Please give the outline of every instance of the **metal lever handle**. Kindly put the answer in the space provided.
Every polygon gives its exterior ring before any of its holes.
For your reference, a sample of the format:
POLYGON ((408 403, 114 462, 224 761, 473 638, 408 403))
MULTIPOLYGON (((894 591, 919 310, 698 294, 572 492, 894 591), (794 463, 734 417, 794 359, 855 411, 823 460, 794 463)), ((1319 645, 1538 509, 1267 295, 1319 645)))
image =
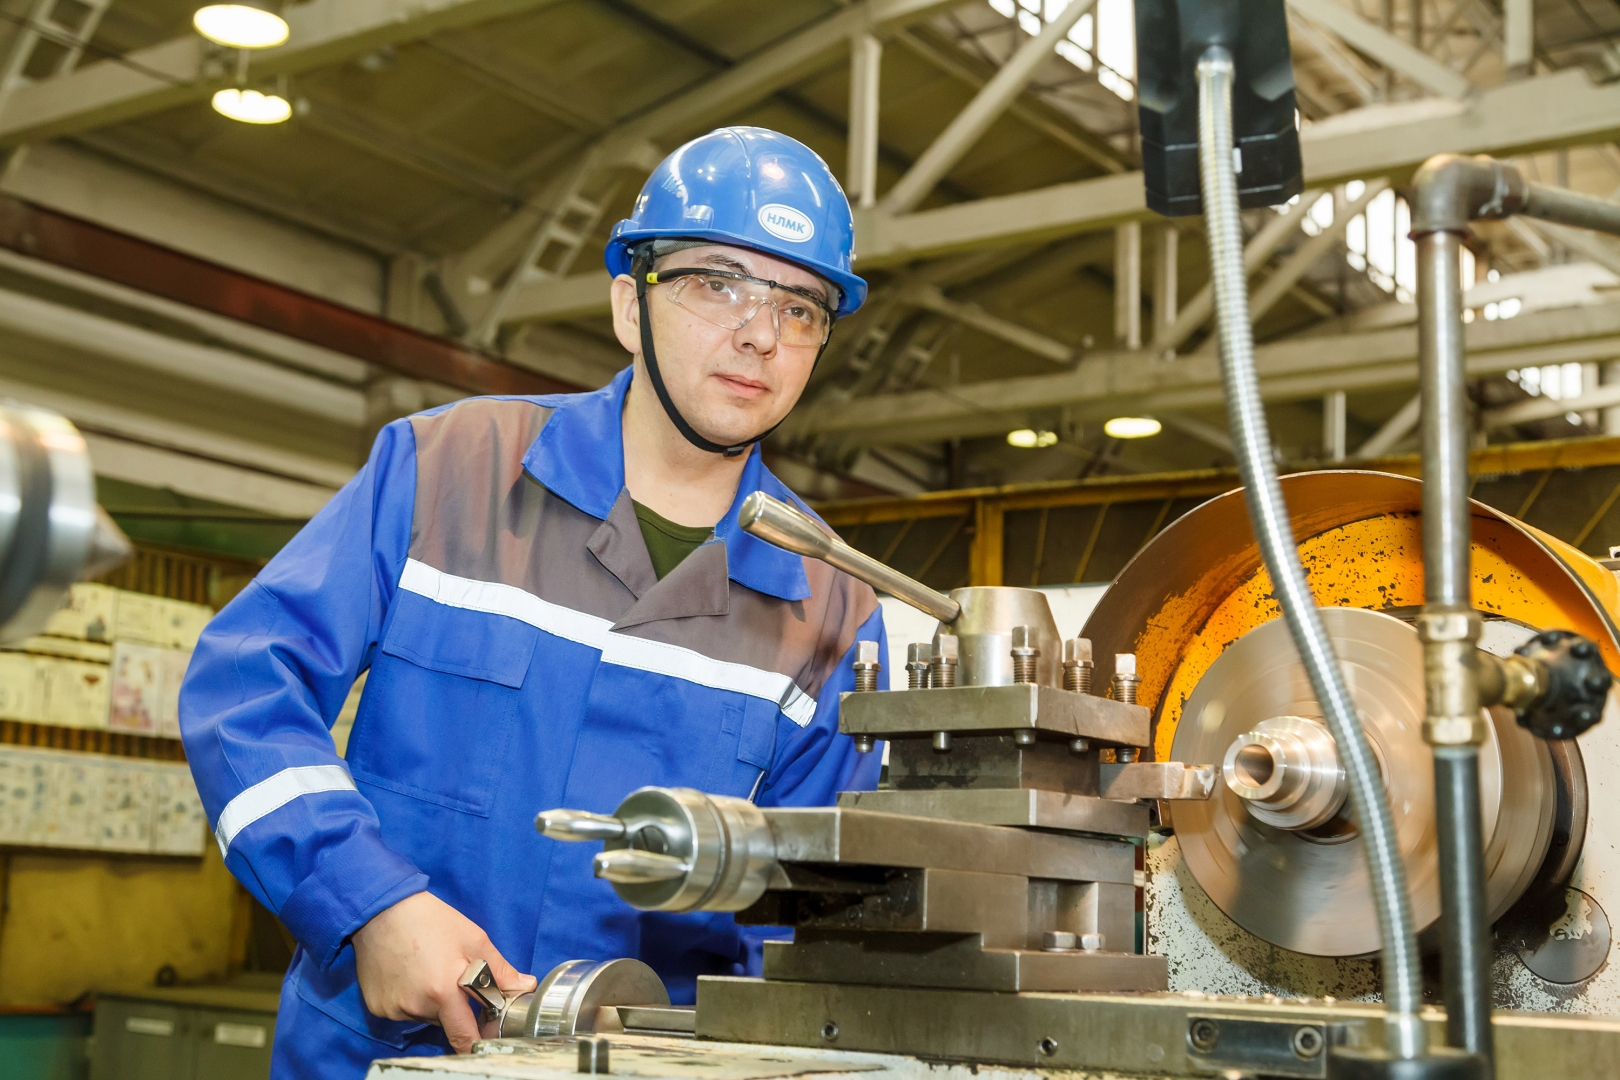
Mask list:
POLYGON ((486 1014, 486 1018, 500 1018, 508 1004, 507 995, 497 987, 491 970, 487 962, 482 959, 471 962, 459 981, 460 987, 482 1007, 486 1014))
POLYGON ((823 530, 808 515, 757 490, 744 499, 738 520, 744 530, 774 545, 803 556, 819 559, 947 624, 954 623, 961 614, 961 606, 949 597, 856 550, 823 530))
POLYGON ((536 818, 536 829, 550 839, 569 841, 585 841, 618 839, 624 837, 626 830, 625 824, 617 817, 576 810, 556 809, 540 812, 536 818))
POLYGON ((593 872, 596 877, 620 884, 641 884, 677 879, 689 872, 690 866, 680 858, 637 849, 618 849, 600 853, 593 859, 593 872))

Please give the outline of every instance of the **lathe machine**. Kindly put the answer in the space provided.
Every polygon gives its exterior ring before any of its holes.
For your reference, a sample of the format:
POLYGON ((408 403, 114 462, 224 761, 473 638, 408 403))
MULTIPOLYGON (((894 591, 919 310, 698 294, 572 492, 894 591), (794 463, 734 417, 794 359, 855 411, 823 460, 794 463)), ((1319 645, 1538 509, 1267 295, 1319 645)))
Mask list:
POLYGON ((1424 480, 1345 470, 1277 478, 1256 375, 1237 209, 1285 202, 1302 184, 1282 3, 1271 0, 1136 0, 1139 82, 1148 204, 1161 212, 1205 214, 1229 422, 1244 487, 1183 516, 1134 557, 1077 635, 1062 636, 1041 593, 998 586, 939 594, 846 546, 804 514, 755 492, 742 505, 742 527, 789 550, 829 562, 939 619, 933 639, 909 644, 905 689, 878 692, 876 646, 858 649, 839 724, 866 753, 888 746, 887 781, 822 809, 778 809, 686 789, 630 791, 613 815, 543 809, 536 824, 552 840, 603 843, 593 866, 627 904, 646 910, 733 912, 740 923, 792 927, 793 939, 766 944, 763 979, 699 978, 695 1007, 672 1007, 655 973, 635 959, 570 961, 526 994, 506 995, 477 963, 463 977, 493 1034, 465 1058, 376 1062, 371 1076, 543 1077, 567 1071, 746 1080, 817 1074, 1027 1073, 1416 1080, 1620 1076, 1620 990, 1607 911, 1619 910, 1620 722, 1610 690, 1620 663, 1620 587, 1608 566, 1467 498, 1467 410, 1458 251, 1470 219, 1518 214, 1620 234, 1620 206, 1531 183, 1506 163, 1440 155, 1411 184, 1418 287, 1424 480))

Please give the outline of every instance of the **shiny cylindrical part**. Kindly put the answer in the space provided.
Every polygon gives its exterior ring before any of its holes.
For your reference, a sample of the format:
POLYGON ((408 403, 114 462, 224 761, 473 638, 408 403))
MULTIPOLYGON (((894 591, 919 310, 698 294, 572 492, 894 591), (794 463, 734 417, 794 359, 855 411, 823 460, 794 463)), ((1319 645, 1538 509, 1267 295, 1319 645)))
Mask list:
POLYGON ((1115 762, 1121 764, 1127 764, 1134 763, 1138 760, 1139 754, 1138 748, 1134 747, 1118 747, 1115 751, 1115 762))
POLYGON ((1033 636, 1028 626, 1017 626, 1013 628, 1011 653, 1013 682, 1018 685, 1037 682, 1037 663, 1042 651, 1033 645, 1033 636))
POLYGON ((859 692, 872 692, 878 690, 878 677, 882 667, 879 657, 879 646, 877 641, 858 641, 852 665, 854 673, 854 691, 859 692))
POLYGON ((1073 692, 1091 694, 1092 688, 1093 663, 1091 643, 1087 638, 1077 637, 1064 640, 1064 651, 1062 683, 1064 689, 1073 692))
POLYGON ((131 548, 127 539, 97 504, 91 461, 84 439, 70 422, 55 412, 13 402, 0 403, 0 644, 13 643, 40 632, 73 582, 108 571, 128 558, 131 548))
POLYGON ((1421 973, 1404 867, 1391 815, 1372 755, 1302 569, 1278 479, 1256 371, 1233 156, 1232 91, 1235 72, 1230 52, 1214 45, 1203 54, 1196 68, 1200 106, 1200 168, 1228 419, 1254 533, 1302 663, 1340 749, 1350 781, 1357 823, 1365 840, 1382 942, 1386 1045, 1400 1058, 1420 1057, 1428 1044, 1421 1017, 1421 973))
POLYGON ((648 965, 636 959, 622 958, 608 961, 574 960, 561 963, 540 980, 535 990, 510 996, 499 1017, 499 1036, 503 1038, 540 1038, 581 1035, 593 1032, 602 1006, 625 1005, 668 1006, 669 996, 660 978, 648 965))
POLYGON ((819 559, 947 624, 955 622, 961 613, 961 606, 954 600, 862 553, 825 531, 808 515, 757 490, 745 498, 739 513, 739 523, 744 530, 786 550, 808 557, 819 559))
POLYGON ((586 841, 616 839, 625 834, 625 824, 616 817, 583 811, 557 809, 540 812, 536 818, 536 830, 550 839, 569 841, 586 841))
POLYGON ((871 735, 863 734, 856 734, 854 738, 855 749, 860 753, 871 753, 875 748, 875 740, 871 735))
POLYGON ((1227 788, 1244 801, 1249 814, 1265 824, 1282 829, 1309 830, 1328 821, 1341 809, 1348 789, 1331 732, 1319 721, 1304 717, 1270 717, 1229 744, 1221 770, 1227 788))
POLYGON ((645 787, 629 794, 613 815, 625 826, 622 836, 608 839, 593 865, 597 876, 611 882, 616 893, 630 905, 644 910, 685 911, 739 911, 758 901, 776 867, 775 840, 761 810, 748 800, 708 794, 691 789, 645 787))
POLYGON ((1448 1045, 1485 1057, 1489 1067, 1494 1051, 1491 1023, 1491 930, 1486 914, 1486 875, 1484 866, 1478 746, 1435 746, 1434 751, 1435 799, 1442 903, 1441 936, 1448 1045))
POLYGON ((932 741, 932 746, 934 751, 942 753, 949 752, 952 747, 952 736, 950 732, 946 731, 939 731, 934 734, 932 741))
POLYGON ((957 686, 959 657, 957 636, 941 633, 936 636, 932 645, 929 675, 929 685, 933 688, 948 688, 957 686))
POLYGON ((907 649, 907 660, 906 667, 909 691, 927 688, 929 684, 929 667, 932 654, 932 646, 927 643, 910 643, 907 649))

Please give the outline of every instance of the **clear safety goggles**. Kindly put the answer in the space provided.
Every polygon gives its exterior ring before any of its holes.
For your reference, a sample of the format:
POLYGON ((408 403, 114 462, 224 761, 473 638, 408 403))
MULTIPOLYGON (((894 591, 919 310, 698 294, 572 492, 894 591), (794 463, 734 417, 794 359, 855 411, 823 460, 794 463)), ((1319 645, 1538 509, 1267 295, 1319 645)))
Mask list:
POLYGON ((827 341, 835 314, 823 299, 811 292, 776 282, 720 270, 693 268, 681 268, 660 272, 648 272, 645 279, 649 285, 670 284, 668 298, 673 303, 712 324, 730 330, 743 328, 766 304, 771 307, 773 326, 778 340, 785 345, 819 348, 827 341))

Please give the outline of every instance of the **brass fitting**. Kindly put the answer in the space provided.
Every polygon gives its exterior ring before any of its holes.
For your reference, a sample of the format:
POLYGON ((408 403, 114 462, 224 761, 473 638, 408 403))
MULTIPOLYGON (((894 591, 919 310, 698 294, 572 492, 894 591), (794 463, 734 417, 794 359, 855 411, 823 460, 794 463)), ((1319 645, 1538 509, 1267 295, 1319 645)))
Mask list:
POLYGON ((1476 653, 1479 697, 1483 706, 1503 705, 1518 713, 1531 707, 1546 695, 1550 683, 1547 668, 1543 662, 1515 654, 1502 658, 1479 649, 1476 653))
POLYGON ((1425 608, 1418 616, 1416 622, 1424 653, 1426 713, 1423 725, 1423 737, 1432 746, 1482 745, 1486 737, 1480 690, 1476 644, 1482 632, 1482 619, 1471 610, 1425 608))

